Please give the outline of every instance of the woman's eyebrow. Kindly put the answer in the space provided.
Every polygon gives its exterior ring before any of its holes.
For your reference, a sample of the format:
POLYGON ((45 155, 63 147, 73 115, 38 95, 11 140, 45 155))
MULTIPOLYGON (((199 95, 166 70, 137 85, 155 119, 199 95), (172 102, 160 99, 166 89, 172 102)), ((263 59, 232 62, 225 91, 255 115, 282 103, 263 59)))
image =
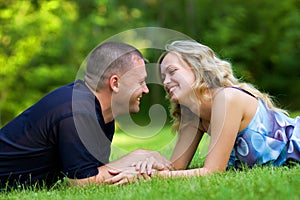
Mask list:
POLYGON ((169 69, 170 66, 168 66, 163 69, 165 70, 161 70, 161 74, 166 74, 166 73, 169 69))

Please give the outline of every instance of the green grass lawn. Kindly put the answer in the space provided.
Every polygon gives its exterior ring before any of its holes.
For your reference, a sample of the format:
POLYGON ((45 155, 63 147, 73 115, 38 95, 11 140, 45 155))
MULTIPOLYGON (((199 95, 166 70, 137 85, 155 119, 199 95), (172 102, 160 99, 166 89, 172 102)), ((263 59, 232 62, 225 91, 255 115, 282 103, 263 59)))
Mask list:
POLYGON ((62 185, 50 190, 23 190, 0 194, 0 199, 28 199, 32 200, 49 199, 68 199, 72 200, 93 199, 132 199, 136 200, 141 199, 216 199, 237 199, 241 200, 246 199, 252 200, 275 199, 282 200, 286 199, 288 200, 299 199, 300 195, 300 166, 290 168, 283 167, 275 168, 268 167, 242 171, 240 172, 230 171, 224 174, 215 174, 207 177, 172 179, 162 179, 154 178, 150 181, 131 184, 123 186, 91 186, 79 188, 68 188, 62 185))
MULTIPOLYGON (((148 181, 144 182, 142 181, 122 186, 96 185, 81 187, 68 187, 63 181, 50 189, 41 188, 21 189, 8 192, 4 191, 0 193, 0 199, 28 199, 32 200, 37 199, 81 199, 162 199, 252 199, 286 199, 291 200, 300 198, 300 164, 293 167, 259 167, 252 169, 245 169, 241 171, 230 170, 223 174, 215 174, 205 177, 182 178, 170 179, 157 178, 155 177, 148 181)), ((170 128, 163 128, 157 135, 147 138, 139 138, 128 135, 119 130, 115 133, 112 151, 111 160, 114 160, 130 151, 140 148, 147 149, 151 149, 159 151, 164 155, 169 158, 176 140, 176 136, 170 133, 170 128)), ((203 162, 208 139, 206 139, 200 145, 190 165, 190 168, 201 167, 203 162)))

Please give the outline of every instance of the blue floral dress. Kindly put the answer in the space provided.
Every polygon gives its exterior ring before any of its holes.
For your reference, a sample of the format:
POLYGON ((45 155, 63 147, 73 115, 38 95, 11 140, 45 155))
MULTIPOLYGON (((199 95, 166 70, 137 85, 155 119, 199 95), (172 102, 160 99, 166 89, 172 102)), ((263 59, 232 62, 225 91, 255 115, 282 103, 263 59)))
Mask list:
POLYGON ((272 110, 260 99, 258 99, 258 107, 255 115, 247 127, 242 131, 238 133, 228 165, 228 167, 239 167, 243 163, 250 167, 257 165, 270 164, 275 166, 279 166, 283 164, 288 160, 300 161, 300 116, 293 119, 282 113, 272 110))

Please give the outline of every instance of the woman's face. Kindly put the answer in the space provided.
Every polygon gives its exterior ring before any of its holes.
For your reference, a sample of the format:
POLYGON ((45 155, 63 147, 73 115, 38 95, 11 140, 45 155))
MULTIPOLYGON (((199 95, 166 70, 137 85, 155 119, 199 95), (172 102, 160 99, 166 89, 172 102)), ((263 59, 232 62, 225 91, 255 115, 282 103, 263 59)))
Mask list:
POLYGON ((194 84, 195 80, 195 76, 192 70, 186 62, 180 60, 177 54, 170 52, 164 57, 161 63, 160 67, 161 75, 163 83, 165 89, 168 93, 172 101, 176 103, 182 104, 186 104, 188 100, 190 95, 193 95, 193 91, 192 86, 194 84))

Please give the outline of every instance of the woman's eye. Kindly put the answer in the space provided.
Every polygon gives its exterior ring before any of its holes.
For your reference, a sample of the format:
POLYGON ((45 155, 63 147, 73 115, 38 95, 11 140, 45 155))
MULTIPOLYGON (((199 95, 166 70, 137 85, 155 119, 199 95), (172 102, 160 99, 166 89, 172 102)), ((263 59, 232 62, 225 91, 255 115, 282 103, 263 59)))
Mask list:
POLYGON ((169 74, 174 74, 176 70, 177 69, 169 69, 169 74))

